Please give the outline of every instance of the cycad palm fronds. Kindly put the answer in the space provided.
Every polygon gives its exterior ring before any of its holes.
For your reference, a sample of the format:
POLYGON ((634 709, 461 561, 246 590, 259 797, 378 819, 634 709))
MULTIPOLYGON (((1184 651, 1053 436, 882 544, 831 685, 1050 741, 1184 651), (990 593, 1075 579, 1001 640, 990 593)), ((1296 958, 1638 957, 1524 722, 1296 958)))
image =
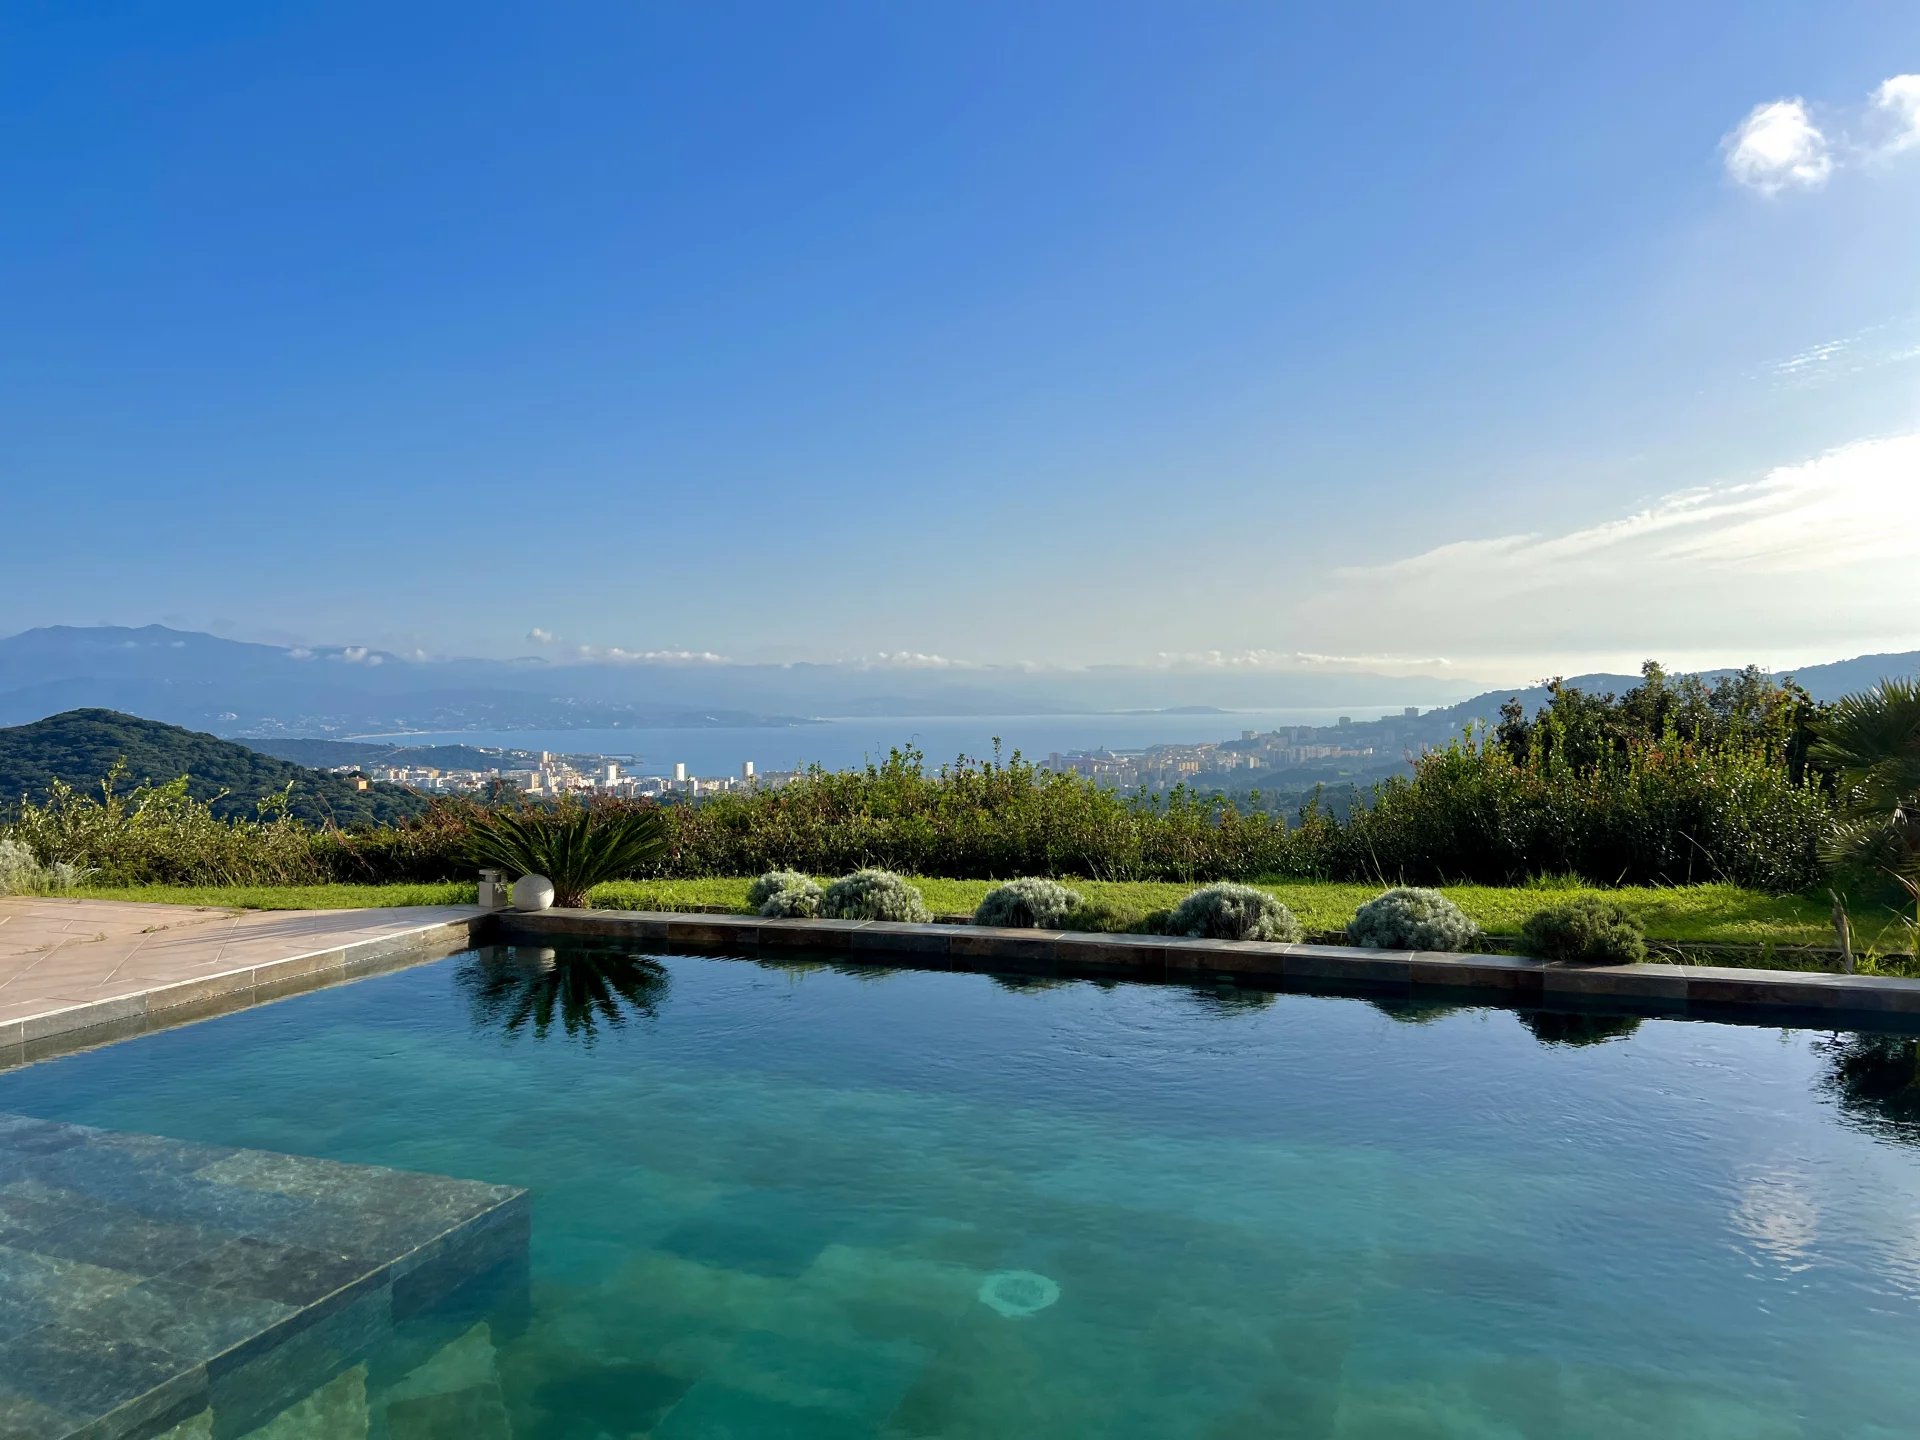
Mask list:
POLYGON ((479 957, 462 968, 459 982, 468 989, 476 1025, 498 1026, 509 1036, 530 1029, 536 1039, 545 1039, 557 1018, 565 1034, 590 1046, 603 1028, 623 1029, 630 1015, 651 1017, 668 992, 668 974, 656 961, 643 957, 589 951, 557 953, 508 949, 479 957))
POLYGON ((1808 758, 1838 771, 1838 802, 1835 824, 1826 839, 1823 852, 1831 863, 1865 865, 1890 873, 1911 891, 1920 879, 1920 680, 1886 679, 1873 690, 1841 699, 1821 726, 1808 758))
POLYGON ((495 812, 472 820, 466 849, 475 864, 499 867, 516 876, 543 874, 554 884, 556 904, 566 907, 583 905, 589 889, 603 881, 634 876, 665 852, 668 832, 663 818, 656 810, 574 806, 554 811, 495 812))

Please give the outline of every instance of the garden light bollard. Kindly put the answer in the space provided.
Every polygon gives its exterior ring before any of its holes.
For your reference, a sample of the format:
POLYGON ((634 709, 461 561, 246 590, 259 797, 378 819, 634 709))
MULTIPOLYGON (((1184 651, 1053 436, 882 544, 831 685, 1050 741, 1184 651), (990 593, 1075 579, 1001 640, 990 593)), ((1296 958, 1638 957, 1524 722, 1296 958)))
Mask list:
POLYGON ((480 908, 490 910, 502 908, 508 904, 509 899, 507 888, 502 882, 502 874, 498 869, 482 868, 479 873, 477 902, 480 908))

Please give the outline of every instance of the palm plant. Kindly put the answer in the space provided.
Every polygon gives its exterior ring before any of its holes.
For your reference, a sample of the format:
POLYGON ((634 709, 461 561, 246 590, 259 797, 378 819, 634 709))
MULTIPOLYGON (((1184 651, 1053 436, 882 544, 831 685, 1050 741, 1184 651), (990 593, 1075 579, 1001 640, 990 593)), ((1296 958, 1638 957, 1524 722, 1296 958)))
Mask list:
POLYGON ((478 816, 470 823, 466 854, 476 865, 500 867, 515 876, 545 875, 554 886, 556 904, 565 908, 584 905, 589 889, 603 881, 633 876, 662 855, 667 847, 667 826, 656 809, 573 804, 554 810, 497 811, 478 816))
POLYGON ((1832 865, 1868 868, 1891 876, 1916 903, 1916 925, 1920 925, 1920 679, 1884 679, 1875 689, 1841 699, 1819 725, 1808 759, 1837 771, 1836 818, 1823 846, 1823 857, 1832 865))

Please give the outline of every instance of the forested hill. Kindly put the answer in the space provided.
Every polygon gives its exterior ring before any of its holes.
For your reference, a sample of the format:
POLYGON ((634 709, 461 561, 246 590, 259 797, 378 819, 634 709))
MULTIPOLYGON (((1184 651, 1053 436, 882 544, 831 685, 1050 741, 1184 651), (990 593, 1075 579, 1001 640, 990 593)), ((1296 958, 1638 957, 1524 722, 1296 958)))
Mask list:
POLYGON ((127 787, 144 780, 162 783, 186 774, 195 797, 213 802, 222 815, 253 817, 258 800, 290 790, 291 812, 305 821, 346 825, 394 820, 421 811, 425 801, 402 787, 380 784, 361 792, 344 778, 274 758, 218 737, 109 710, 81 708, 28 724, 0 729, 0 808, 12 809, 23 796, 41 800, 56 777, 92 793, 117 760, 125 760, 127 787))

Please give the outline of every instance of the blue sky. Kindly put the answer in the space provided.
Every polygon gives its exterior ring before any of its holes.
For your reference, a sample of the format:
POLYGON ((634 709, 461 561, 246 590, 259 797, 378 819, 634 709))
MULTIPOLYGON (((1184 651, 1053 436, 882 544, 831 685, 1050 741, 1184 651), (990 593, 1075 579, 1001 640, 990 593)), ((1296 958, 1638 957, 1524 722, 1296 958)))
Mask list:
POLYGON ((1880 3, 1588 5, 286 5, 13 4, 0 19, 0 458, 11 534, 0 626, 161 620, 240 636, 465 653, 681 652, 768 659, 1401 667, 1499 677, 1638 660, 1797 662, 1920 643, 1920 87, 1919 8, 1880 3))

